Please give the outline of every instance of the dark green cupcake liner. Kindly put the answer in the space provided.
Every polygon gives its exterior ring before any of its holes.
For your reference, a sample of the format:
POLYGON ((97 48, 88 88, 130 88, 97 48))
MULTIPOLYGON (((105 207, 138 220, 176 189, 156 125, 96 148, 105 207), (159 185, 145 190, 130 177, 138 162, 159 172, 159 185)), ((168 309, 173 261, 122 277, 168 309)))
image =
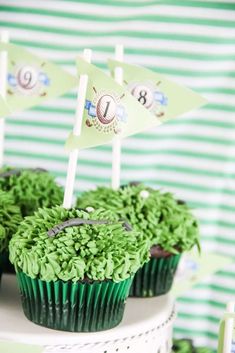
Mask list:
POLYGON ((58 330, 77 332, 92 332, 105 330, 113 328, 120 323, 123 317, 126 299, 128 296, 133 277, 115 284, 112 280, 91 283, 85 282, 74 282, 70 281, 66 282, 59 280, 55 282, 48 282, 37 279, 33 279, 20 271, 17 275, 18 282, 20 289, 23 309, 26 317, 31 321, 39 325, 58 330))
POLYGON ((172 255, 167 257, 161 257, 157 258, 155 257, 151 257, 150 261, 143 266, 140 270, 138 270, 134 278, 130 291, 130 296, 135 297, 150 297, 162 295, 167 293, 171 288, 176 270, 181 256, 181 254, 176 255, 172 255))
POLYGON ((9 258, 9 253, 10 252, 6 251, 1 254, 0 255, 0 263, 2 270, 3 273, 6 273, 15 274, 15 270, 13 265, 10 263, 9 258))

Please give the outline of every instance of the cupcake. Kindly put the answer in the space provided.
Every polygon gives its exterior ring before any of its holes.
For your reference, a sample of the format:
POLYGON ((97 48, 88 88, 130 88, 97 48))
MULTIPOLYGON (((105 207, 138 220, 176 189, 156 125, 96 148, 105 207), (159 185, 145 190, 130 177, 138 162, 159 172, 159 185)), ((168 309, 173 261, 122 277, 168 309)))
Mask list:
POLYGON ((33 216, 28 216, 21 224, 17 232, 10 242, 10 260, 14 264, 20 289, 24 313, 28 319, 37 324, 53 329, 78 332, 89 332, 109 329, 116 326, 122 320, 125 304, 134 275, 149 258, 149 243, 141 235, 134 231, 114 213, 100 209, 90 212, 79 209, 67 209, 58 206, 51 208, 38 209, 33 216))
POLYGON ((10 194, 1 190, 0 191, 0 280, 1 278, 2 272, 8 249, 8 244, 11 237, 16 231, 22 219, 19 207, 15 205, 14 200, 10 194))
POLYGON ((100 187, 93 191, 85 192, 77 201, 78 207, 86 207, 91 206, 95 208, 102 207, 109 209, 115 212, 122 218, 128 221, 135 230, 141 233, 144 238, 150 241, 150 252, 151 256, 150 261, 143 266, 136 274, 130 292, 130 296, 145 297, 157 296, 167 293, 171 288, 176 270, 182 253, 190 250, 195 244, 199 249, 199 232, 198 225, 196 220, 185 203, 176 199, 171 193, 166 193, 147 187, 144 184, 133 183, 122 187, 116 191, 104 187, 100 187))
POLYGON ((38 208, 43 207, 50 207, 62 204, 63 198, 63 191, 62 187, 56 184, 54 177, 45 170, 39 168, 33 169, 20 169, 5 167, 0 172, 0 189, 7 191, 12 195, 15 201, 15 204, 19 206, 23 217, 33 214, 38 208))

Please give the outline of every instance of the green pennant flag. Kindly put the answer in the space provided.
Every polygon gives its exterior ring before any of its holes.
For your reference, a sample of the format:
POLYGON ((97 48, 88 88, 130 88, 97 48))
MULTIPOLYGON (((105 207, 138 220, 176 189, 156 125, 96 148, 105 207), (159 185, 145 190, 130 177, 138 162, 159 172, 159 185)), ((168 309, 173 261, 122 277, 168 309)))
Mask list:
POLYGON ((77 60, 78 75, 84 74, 88 75, 88 82, 81 134, 79 137, 71 133, 66 143, 66 148, 70 150, 78 148, 81 149, 104 144, 110 142, 117 134, 121 138, 131 135, 160 124, 162 122, 155 117, 139 104, 126 89, 117 83, 109 76, 95 66, 90 64, 80 57, 77 60))
POLYGON ((198 108, 208 102, 203 97, 189 89, 173 82, 162 75, 142 67, 128 64, 111 59, 107 62, 112 75, 114 75, 114 70, 117 66, 123 69, 123 78, 125 86, 136 99, 157 118, 162 122, 163 122, 181 115, 194 109, 198 108))
POLYGON ((201 252, 203 253, 199 254, 194 250, 190 252, 185 254, 182 258, 179 265, 171 293, 177 297, 184 295, 188 291, 195 286, 199 284, 208 277, 227 266, 233 263, 234 259, 233 257, 225 256, 213 253, 201 252))
POLYGON ((0 94, 0 118, 3 117, 4 117, 10 114, 10 112, 11 112, 9 107, 3 97, 0 94))
POLYGON ((6 100, 7 104, 10 108, 11 113, 21 111, 40 104, 46 100, 63 94, 76 86, 78 82, 76 77, 74 77, 62 69, 58 66, 32 54, 20 46, 15 45, 8 43, 0 43, 0 51, 8 51, 8 64, 7 83, 6 100))

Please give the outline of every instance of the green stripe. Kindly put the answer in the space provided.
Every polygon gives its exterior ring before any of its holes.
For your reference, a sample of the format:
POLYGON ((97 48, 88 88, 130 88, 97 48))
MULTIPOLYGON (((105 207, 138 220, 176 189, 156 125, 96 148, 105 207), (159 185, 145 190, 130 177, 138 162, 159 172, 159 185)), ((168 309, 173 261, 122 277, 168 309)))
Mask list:
MULTIPOLYGON (((167 50, 163 50, 152 48, 130 48, 126 47, 125 50, 125 54, 130 55, 146 55, 147 57, 152 56, 179 58, 193 60, 211 61, 215 62, 220 61, 235 60, 235 54, 225 53, 218 53, 218 55, 203 53, 192 53, 183 51, 181 52, 175 51, 170 48, 167 50)), ((74 45, 70 45, 56 44, 52 43, 48 44, 44 42, 33 41, 25 39, 26 40, 14 40, 13 38, 12 43, 23 46, 28 47, 46 49, 63 51, 68 52, 72 51, 81 52, 84 48, 84 46, 74 45)), ((89 45, 90 48, 94 51, 103 53, 114 54, 114 47, 108 44, 103 46, 89 45)), ((225 91, 221 92, 225 94, 225 91)))
MULTIPOLYGON (((163 164, 151 164, 152 168, 150 169, 155 169, 161 171, 167 171, 179 173, 183 173, 193 175, 197 175, 214 177, 218 178, 221 177, 228 177, 235 178, 235 173, 227 173, 224 171, 220 172, 195 168, 189 167, 172 166, 163 164)), ((143 170, 143 168, 147 166, 145 165, 141 166, 141 165, 137 168, 135 168, 136 166, 126 166, 122 168, 131 170, 134 169, 138 169, 143 170)))
POLYGON ((191 305, 196 304, 204 304, 209 306, 218 308, 223 309, 225 309, 225 304, 217 301, 215 300, 203 298, 195 298, 185 297, 181 297, 176 300, 182 303, 187 303, 191 305))
POLYGON ((53 106, 54 107, 44 106, 36 106, 29 109, 32 111, 36 111, 49 113, 64 114, 69 114, 74 116, 75 114, 75 107, 74 109, 70 108, 66 108, 53 106))
POLYGON ((222 87, 218 87, 212 86, 214 87, 196 87, 193 89, 201 93, 212 93, 228 95, 234 95, 235 93, 235 89, 231 88, 222 87))
POLYGON ((234 279, 234 271, 230 271, 226 270, 227 271, 223 270, 221 270, 215 274, 220 277, 224 277, 231 278, 233 281, 234 279))
POLYGON ((76 36, 88 37, 92 35, 94 37, 114 37, 118 36, 138 38, 155 39, 161 39, 170 40, 191 42, 206 43, 216 43, 221 45, 230 44, 235 44, 235 39, 231 38, 224 38, 212 37, 204 35, 198 35, 180 34, 172 33, 170 34, 161 32, 154 33, 143 31, 126 30, 106 31, 86 31, 64 28, 57 27, 43 26, 32 24, 20 23, 5 21, 1 21, 2 26, 12 28, 28 30, 58 34, 76 36))
MULTIPOLYGON (((178 6, 192 7, 201 8, 216 9, 221 10, 225 10, 234 11, 235 9, 234 4, 230 2, 222 1, 215 1, 211 2, 207 1, 203 1, 181 0, 182 1, 176 0, 168 0, 164 1, 164 3, 169 5, 178 6)), ((93 0, 88 0, 91 1, 93 0)))
POLYGON ((218 333, 214 333, 210 331, 204 330, 198 330, 194 329, 184 328, 178 326, 174 328, 174 332, 177 334, 183 334, 192 336, 196 337, 198 336, 207 337, 213 339, 218 339, 218 333))
MULTIPOLYGON (((201 220, 201 224, 206 225, 215 225, 227 228, 234 229, 235 229, 235 223, 222 220, 217 219, 216 221, 212 220, 201 220)), ((234 191, 230 193, 233 195, 235 195, 235 191, 234 191)))
MULTIPOLYGON (((186 0, 181 1, 175 0, 164 0, 142 1, 138 0, 133 2, 134 1, 129 1, 121 0, 123 1, 111 0, 113 1, 107 0, 82 0, 84 1, 79 1, 80 6, 82 6, 82 3, 88 4, 103 5, 113 7, 131 7, 129 8, 138 7, 142 7, 151 6, 159 4, 179 6, 192 7, 199 7, 217 9, 230 10, 234 10, 234 7, 232 3, 228 2, 218 1, 210 2, 204 1, 206 2, 202 2, 186 0)), ((73 2, 77 3, 77 0, 69 0, 69 2, 73 2)))
POLYGON ((161 180, 157 178, 156 179, 155 184, 158 184, 159 186, 168 187, 182 188, 183 189, 190 190, 213 193, 218 193, 230 195, 235 195, 235 191, 233 191, 229 189, 223 189, 212 187, 198 185, 190 183, 189 184, 185 183, 171 181, 161 180))
POLYGON ((85 14, 62 11, 43 9, 38 9, 27 7, 22 7, 2 5, 1 10, 11 13, 18 13, 38 15, 45 16, 49 16, 59 18, 75 19, 77 20, 97 22, 101 23, 106 22, 120 22, 145 21, 157 23, 168 23, 172 24, 176 23, 185 24, 193 24, 200 25, 221 27, 234 28, 235 26, 235 21, 225 20, 221 19, 219 20, 198 18, 192 17, 168 16, 159 15, 155 14, 145 14, 137 15, 133 14, 128 16, 109 16, 104 13, 98 16, 95 14, 85 14))
POLYGON ((177 313, 177 316, 182 319, 197 320, 207 320, 213 323, 217 323, 216 324, 220 321, 220 318, 214 316, 208 315, 204 315, 197 312, 192 313, 194 314, 187 313, 180 311, 182 312, 177 313))
MULTIPOLYGON (((209 71, 196 71, 196 72, 189 69, 186 70, 177 68, 176 69, 172 68, 157 67, 149 65, 145 67, 159 74, 178 76, 180 75, 184 77, 201 77, 205 78, 210 77, 224 78, 224 76, 233 78, 234 76, 235 78, 235 71, 228 70, 224 71, 219 70, 209 71)), ((63 60, 57 59, 53 61, 58 65, 75 67, 73 66, 75 65, 74 60, 63 60)), ((93 64, 94 64, 99 68, 105 70, 108 72, 107 67, 105 62, 100 63, 94 60, 93 64)))
POLYGON ((226 204, 212 204, 204 202, 200 202, 188 201, 188 203, 189 207, 193 209, 195 208, 200 209, 200 208, 205 209, 209 209, 220 210, 230 212, 235 212, 235 206, 231 206, 226 204))
MULTIPOLYGON (((139 140, 146 140, 150 141, 151 140, 155 141, 162 140, 166 141, 169 140, 175 140, 195 142, 204 142, 219 145, 232 146, 235 142, 233 139, 229 139, 215 138, 207 136, 199 136, 187 134, 163 134, 159 135, 148 133, 137 134, 133 136, 134 139, 139 140)), ((23 126, 34 127, 44 127, 49 129, 53 129, 71 130, 73 124, 67 124, 55 122, 55 123, 50 122, 36 121, 31 121, 19 119, 15 120, 8 119, 8 123, 11 125, 23 126)), ((220 176, 225 174, 224 173, 220 173, 220 176)), ((139 169, 142 167, 140 165, 139 169)), ((135 168, 135 166, 132 167, 135 168)))
POLYGON ((181 125, 181 124, 185 126, 190 125, 188 126, 195 125, 206 126, 215 127, 232 129, 235 128, 235 123, 231 121, 232 122, 224 121, 208 120, 205 118, 201 117, 200 119, 192 118, 187 118, 187 120, 181 119, 173 119, 167 122, 166 123, 166 124, 171 125, 181 125))
POLYGON ((225 293, 233 296, 235 295, 235 288, 232 289, 225 286, 222 286, 210 283, 209 284, 203 283, 198 285, 197 284, 197 288, 202 289, 211 289, 217 292, 225 293))
POLYGON ((138 140, 140 139, 147 140, 152 140, 154 141, 163 140, 165 141, 169 139, 171 140, 174 139, 178 139, 181 141, 200 142, 202 143, 207 142, 213 144, 229 146, 235 144, 235 140, 234 139, 224 138, 219 138, 211 136, 200 136, 188 134, 182 134, 178 133, 166 134, 162 133, 161 135, 157 135, 153 133, 140 133, 132 137, 138 140))
POLYGON ((21 126, 27 126, 28 128, 33 127, 41 127, 50 129, 50 128, 54 130, 54 129, 71 130, 73 125, 72 123, 70 124, 61 123, 58 121, 54 123, 53 122, 35 121, 37 120, 32 121, 19 119, 17 117, 17 120, 9 118, 6 122, 10 125, 21 126))
POLYGON ((221 236, 213 235, 213 238, 209 236, 204 235, 203 238, 203 240, 209 241, 213 241, 213 243, 220 243, 224 245, 235 245, 235 240, 227 238, 223 235, 221 236))

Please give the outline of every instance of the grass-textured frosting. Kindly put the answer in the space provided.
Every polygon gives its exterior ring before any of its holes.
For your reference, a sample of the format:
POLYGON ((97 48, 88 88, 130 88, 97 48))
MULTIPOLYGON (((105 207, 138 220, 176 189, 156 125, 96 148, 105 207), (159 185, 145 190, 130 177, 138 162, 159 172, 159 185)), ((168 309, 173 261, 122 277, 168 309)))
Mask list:
POLYGON ((61 204, 63 199, 63 190, 61 186, 57 185, 53 176, 46 172, 35 170, 28 170, 26 169, 21 171, 17 174, 13 174, 7 177, 1 176, 1 174, 13 169, 6 167, 2 169, 1 168, 0 173, 0 189, 10 192, 13 197, 15 201, 15 204, 19 205, 23 217, 29 215, 33 214, 38 208, 43 207, 50 207, 61 204))
POLYGON ((55 281, 59 279, 64 281, 93 280, 102 280, 110 279, 116 282, 122 281, 131 276, 148 260, 149 254, 149 242, 145 240, 135 231, 127 231, 120 220, 118 216, 110 211, 99 210, 89 213, 85 211, 75 209, 67 210, 60 206, 55 206, 57 207, 40 209, 32 216, 28 216, 21 224, 16 234, 12 239, 9 245, 10 255, 10 261, 15 265, 16 271, 22 271, 32 278, 39 278, 46 281, 55 281), (108 224, 84 224, 66 228, 54 236, 48 236, 48 230, 65 221, 75 218, 81 218, 87 220, 107 220, 108 224))
POLYGON ((128 185, 116 191, 105 187, 99 187, 95 190, 83 193, 77 200, 77 207, 91 207, 96 208, 101 207, 112 210, 118 215, 128 221, 134 229, 140 232, 151 241, 151 246, 157 245, 162 249, 173 254, 179 253, 190 250, 195 245, 199 246, 199 230, 197 221, 186 204, 179 203, 172 193, 166 193, 147 187, 142 184, 138 185, 128 185))
POLYGON ((14 204, 14 200, 10 194, 1 190, 0 191, 0 253, 1 253, 6 250, 7 250, 8 244, 11 237, 16 231, 18 227, 18 226, 22 219, 19 207, 14 204))

